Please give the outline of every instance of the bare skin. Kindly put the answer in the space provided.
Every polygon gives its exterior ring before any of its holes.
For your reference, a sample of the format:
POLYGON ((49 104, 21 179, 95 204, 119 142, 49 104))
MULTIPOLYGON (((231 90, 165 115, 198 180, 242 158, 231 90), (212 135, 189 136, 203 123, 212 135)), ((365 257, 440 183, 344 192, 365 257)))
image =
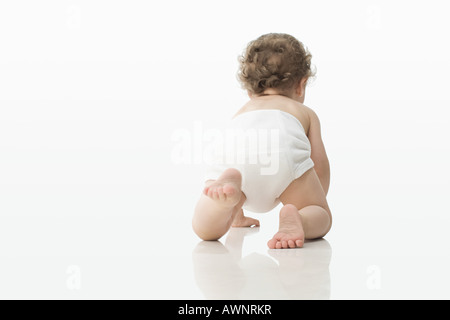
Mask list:
POLYGON ((267 244, 269 248, 273 249, 292 248, 299 248, 303 247, 304 242, 305 238, 302 221, 297 209, 294 205, 286 204, 280 211, 279 230, 274 236, 267 244))
MULTIPOLYGON (((238 213, 242 212, 242 206, 246 198, 241 189, 242 176, 238 170, 230 168, 224 171, 220 177, 216 180, 209 180, 205 183, 205 187, 195 209, 192 225, 194 230, 201 239, 206 240, 217 240, 225 234, 229 229, 237 216, 239 217, 238 213)), ((239 218, 239 221, 243 220, 245 222, 241 225, 236 223, 237 226, 248 226, 246 220, 239 218)))
MULTIPOLYGON (((326 198, 329 186, 330 178, 329 163, 321 137, 319 120, 316 114, 309 108, 303 105, 305 94, 305 87, 307 79, 303 79, 290 93, 281 95, 273 89, 266 90, 262 95, 256 96, 249 95, 250 101, 239 110, 236 115, 246 112, 263 109, 278 109, 290 113, 300 121, 311 144, 311 158, 314 162, 315 166, 300 177, 292 182, 279 197, 284 206, 280 211, 279 218, 279 230, 267 244, 270 249, 302 248, 306 239, 320 238, 327 234, 331 227, 332 219, 326 198)), ((193 229, 202 240, 217 240, 221 237, 232 227, 242 227, 259 226, 259 221, 249 217, 245 217, 242 208, 246 199, 245 195, 241 190, 242 177, 239 171, 235 169, 226 169, 217 180, 211 180, 207 181, 201 197, 196 207, 193 220, 193 229)))
POLYGON ((267 244, 269 248, 274 249, 302 247, 306 239, 315 239, 323 237, 331 229, 331 213, 327 203, 325 193, 318 177, 313 167, 299 178, 293 181, 281 195, 280 200, 284 205, 280 212, 279 225, 279 230, 267 244))
POLYGON ((251 227, 253 226, 258 227, 261 225, 260 224, 259 220, 249 217, 244 216, 243 209, 240 209, 233 221, 231 226, 234 227, 251 227))

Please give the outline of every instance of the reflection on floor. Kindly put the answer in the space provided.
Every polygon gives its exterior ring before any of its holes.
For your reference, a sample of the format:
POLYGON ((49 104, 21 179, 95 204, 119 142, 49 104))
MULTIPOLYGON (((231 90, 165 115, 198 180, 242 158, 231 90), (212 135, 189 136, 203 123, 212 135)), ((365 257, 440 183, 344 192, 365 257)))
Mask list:
POLYGON ((329 267, 332 250, 328 242, 324 239, 308 241, 302 249, 268 250, 268 256, 254 252, 242 258, 242 248, 245 237, 258 231, 259 228, 232 228, 228 234, 224 245, 218 241, 211 242, 205 241, 199 243, 192 252, 194 275, 196 284, 203 293, 206 299, 330 299, 330 280, 329 267))

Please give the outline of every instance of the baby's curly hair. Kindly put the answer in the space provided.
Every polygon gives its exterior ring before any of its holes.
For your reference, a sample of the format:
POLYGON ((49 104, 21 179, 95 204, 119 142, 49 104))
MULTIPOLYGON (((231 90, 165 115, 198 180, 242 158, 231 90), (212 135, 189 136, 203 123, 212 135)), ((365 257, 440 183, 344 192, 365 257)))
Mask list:
POLYGON ((270 33, 261 36, 255 40, 250 42, 244 52, 239 58, 239 65, 238 79, 241 84, 242 88, 247 90, 252 94, 262 94, 266 88, 271 88, 275 89, 281 93, 286 93, 299 84, 301 79, 313 77, 315 73, 311 68, 311 60, 312 56, 303 45, 303 44, 294 37, 288 34, 280 33, 270 33))

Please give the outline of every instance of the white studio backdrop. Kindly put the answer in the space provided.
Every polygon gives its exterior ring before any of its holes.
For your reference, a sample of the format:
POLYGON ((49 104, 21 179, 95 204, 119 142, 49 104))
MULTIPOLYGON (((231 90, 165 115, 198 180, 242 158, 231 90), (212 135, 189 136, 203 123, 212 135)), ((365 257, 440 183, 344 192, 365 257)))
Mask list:
POLYGON ((450 99, 448 94, 450 59, 448 4, 443 1, 198 1, 2 1, 0 8, 0 257, 86 255, 146 255, 160 245, 167 227, 180 239, 192 243, 198 240, 189 228, 192 211, 202 187, 202 165, 197 161, 203 141, 202 133, 232 116, 247 98, 236 81, 237 58, 248 42, 265 33, 280 32, 292 34, 305 44, 312 53, 318 76, 308 88, 305 103, 321 117, 323 136, 331 164, 332 174, 329 201, 336 218, 328 240, 339 239, 358 248, 364 245, 351 240, 358 237, 373 238, 367 244, 376 251, 380 233, 395 240, 402 249, 413 252, 408 244, 417 235, 445 240, 450 174, 448 167, 450 160, 450 99), (188 134, 194 143, 186 151, 184 164, 174 161, 174 132, 188 134), (411 221, 422 222, 424 229, 407 228, 411 221))

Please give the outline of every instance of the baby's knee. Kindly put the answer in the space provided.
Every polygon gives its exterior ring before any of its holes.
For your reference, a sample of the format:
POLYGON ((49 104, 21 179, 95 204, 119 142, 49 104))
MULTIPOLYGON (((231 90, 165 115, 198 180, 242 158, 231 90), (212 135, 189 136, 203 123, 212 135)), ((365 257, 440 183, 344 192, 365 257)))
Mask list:
POLYGON ((198 234, 197 232, 197 234, 201 240, 206 241, 218 241, 221 237, 222 236, 212 235, 208 235, 198 234))
POLYGON ((216 241, 220 239, 223 235, 215 232, 211 232, 210 230, 200 230, 194 227, 194 231, 198 237, 202 240, 207 241, 216 241))

